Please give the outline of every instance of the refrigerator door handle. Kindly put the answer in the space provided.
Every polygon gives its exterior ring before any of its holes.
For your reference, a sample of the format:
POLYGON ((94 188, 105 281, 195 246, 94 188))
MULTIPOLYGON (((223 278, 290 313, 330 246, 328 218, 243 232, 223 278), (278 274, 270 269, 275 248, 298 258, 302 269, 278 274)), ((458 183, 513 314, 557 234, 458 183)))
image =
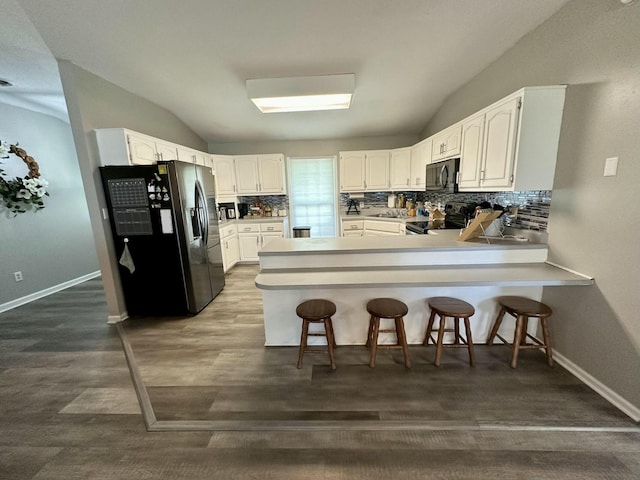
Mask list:
POLYGON ((204 244, 206 245, 208 241, 208 237, 209 219, 208 210, 205 202, 205 198, 202 187, 199 181, 196 179, 195 190, 195 203, 198 213, 198 219, 200 226, 200 232, 203 239, 204 244))

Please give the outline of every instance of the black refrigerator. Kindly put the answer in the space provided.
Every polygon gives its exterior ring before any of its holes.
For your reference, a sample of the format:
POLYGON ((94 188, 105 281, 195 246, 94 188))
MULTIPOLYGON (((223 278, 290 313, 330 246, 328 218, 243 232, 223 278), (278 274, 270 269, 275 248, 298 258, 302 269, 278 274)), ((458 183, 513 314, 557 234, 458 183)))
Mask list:
POLYGON ((147 166, 110 166, 100 167, 122 287, 129 316, 154 316, 196 314, 216 297, 225 285, 217 215, 214 178, 209 168, 174 160, 147 166))

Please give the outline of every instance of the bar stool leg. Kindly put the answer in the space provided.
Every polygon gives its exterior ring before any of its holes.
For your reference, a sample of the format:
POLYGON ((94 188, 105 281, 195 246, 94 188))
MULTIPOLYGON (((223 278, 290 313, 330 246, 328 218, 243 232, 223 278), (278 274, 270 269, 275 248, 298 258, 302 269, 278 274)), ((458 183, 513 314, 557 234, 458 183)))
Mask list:
POLYGON ((396 332, 398 338, 398 342, 402 347, 404 358, 406 368, 411 368, 411 364, 404 326, 403 318, 400 317, 395 318, 396 332))
POLYGON ((370 318, 368 332, 367 336, 366 347, 370 347, 372 338, 374 323, 374 318, 372 315, 370 318))
POLYGON ((459 321, 460 320, 458 317, 454 317, 454 341, 453 343, 457 345, 460 344, 460 340, 459 321))
POLYGON ((474 350, 469 318, 465 316, 464 320, 466 333, 466 338, 469 355, 470 361, 470 366, 475 366, 474 350))
POLYGON ((526 335, 526 331, 523 331, 524 323, 525 316, 519 315, 516 320, 516 326, 513 343, 512 349, 512 353, 511 368, 516 368, 519 349, 522 339, 523 335, 527 336, 526 335))
POLYGON ((439 367, 441 359, 443 347, 443 340, 446 320, 446 316, 439 315, 439 322, 437 343, 436 350, 436 355, 434 363, 435 366, 439 367))
POLYGON ((495 338, 501 325, 503 319, 506 312, 505 308, 501 308, 501 309, 497 317, 491 330, 488 338, 487 339, 487 345, 492 345, 495 338))
POLYGON ((327 328, 327 324, 330 331, 332 339, 332 344, 334 348, 338 347, 335 341, 335 336, 332 323, 332 320, 329 316, 326 320, 325 318, 325 329, 327 328), (327 321, 328 319, 328 323, 327 321))
POLYGON ((302 368, 303 355, 307 346, 307 339, 309 322, 307 319, 303 319, 303 321, 299 351, 297 366, 298 369, 302 368))
POLYGON ((331 318, 325 318, 324 321, 325 332, 327 339, 327 348, 331 366, 332 370, 336 370, 336 366, 334 358, 334 346, 335 342, 333 334, 332 323, 331 318))
POLYGON ((371 323, 372 321, 372 326, 371 341, 370 345, 371 349, 370 361, 369 365, 372 369, 375 365, 375 362, 377 350, 378 338, 379 332, 380 318, 372 316, 371 323))
POLYGON ((550 335, 547 320, 547 318, 542 318, 540 319, 542 330, 543 335, 543 339, 545 346, 545 350, 547 361, 548 366, 553 366, 552 349, 551 350, 550 335))
POLYGON ((431 333, 436 313, 435 310, 432 310, 430 315, 425 336, 423 343, 423 345, 428 346, 429 342, 431 338, 431 333))

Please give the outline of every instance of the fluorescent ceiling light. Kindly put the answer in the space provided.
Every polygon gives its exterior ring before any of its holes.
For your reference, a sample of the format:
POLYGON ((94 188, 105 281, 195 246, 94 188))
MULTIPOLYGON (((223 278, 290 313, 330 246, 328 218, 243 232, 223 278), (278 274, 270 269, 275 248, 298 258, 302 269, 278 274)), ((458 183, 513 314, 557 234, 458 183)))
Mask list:
POLYGON ((344 109, 349 108, 355 84, 355 74, 345 74, 343 75, 330 75, 306 77, 296 77, 265 79, 252 79, 245 81, 249 97, 262 113, 293 112, 320 110, 344 109))

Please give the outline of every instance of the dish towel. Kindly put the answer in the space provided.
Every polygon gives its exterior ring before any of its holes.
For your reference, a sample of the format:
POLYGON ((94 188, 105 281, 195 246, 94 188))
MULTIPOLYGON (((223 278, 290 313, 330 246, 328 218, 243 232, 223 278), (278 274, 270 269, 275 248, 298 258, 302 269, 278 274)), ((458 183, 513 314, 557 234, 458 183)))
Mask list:
POLYGON ((128 248, 128 239, 125 239, 125 246, 122 254, 119 260, 119 264, 129 269, 130 273, 133 274, 135 270, 135 266, 132 257, 128 248))

